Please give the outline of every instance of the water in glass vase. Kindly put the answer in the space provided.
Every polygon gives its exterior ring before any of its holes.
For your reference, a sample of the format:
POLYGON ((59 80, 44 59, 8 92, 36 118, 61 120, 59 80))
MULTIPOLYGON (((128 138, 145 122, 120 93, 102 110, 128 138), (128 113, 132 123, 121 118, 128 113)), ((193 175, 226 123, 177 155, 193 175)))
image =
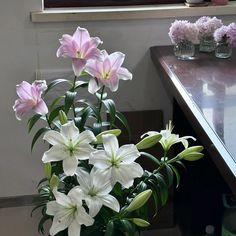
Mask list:
POLYGON ((202 52, 213 52, 215 49, 216 45, 213 37, 205 37, 200 40, 199 51, 202 52))
POLYGON ((218 58, 227 58, 231 57, 232 53, 232 48, 230 44, 227 41, 223 40, 225 41, 218 42, 215 50, 215 56, 218 58))
POLYGON ((193 43, 189 41, 184 41, 180 42, 174 45, 174 53, 177 58, 183 60, 190 60, 194 59, 195 51, 195 47, 193 43))

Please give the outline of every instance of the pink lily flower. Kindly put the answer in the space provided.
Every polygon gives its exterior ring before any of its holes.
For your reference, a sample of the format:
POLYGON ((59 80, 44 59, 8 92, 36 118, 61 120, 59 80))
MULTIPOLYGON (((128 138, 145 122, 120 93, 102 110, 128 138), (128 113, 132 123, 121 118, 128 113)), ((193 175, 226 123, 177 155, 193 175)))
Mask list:
POLYGON ((101 51, 102 55, 102 56, 100 60, 91 60, 87 63, 85 71, 96 78, 94 78, 90 79, 88 88, 89 92, 93 94, 99 90, 102 86, 105 86, 109 88, 112 92, 117 91, 119 84, 119 80, 131 80, 132 78, 132 74, 125 68, 120 66, 123 64, 123 63, 125 56, 123 53, 119 52, 115 52, 109 55, 108 54, 105 50, 101 51))
POLYGON ((16 118, 21 121, 21 117, 26 113, 32 110, 37 113, 43 115, 47 114, 48 113, 48 109, 45 103, 41 97, 42 93, 47 89, 46 81, 42 80, 35 80, 32 85, 25 81, 24 81, 20 84, 16 86, 16 90, 17 94, 19 97, 15 102, 13 109, 15 112, 16 118))
POLYGON ((74 32, 73 36, 66 34, 64 34, 60 40, 61 46, 58 48, 57 53, 57 57, 72 58, 72 64, 73 70, 76 76, 79 76, 83 70, 86 64, 89 59, 95 59, 99 57, 100 55, 100 50, 97 48, 100 43, 101 45, 102 41, 97 37, 91 37, 86 29, 78 27, 76 31, 74 32))

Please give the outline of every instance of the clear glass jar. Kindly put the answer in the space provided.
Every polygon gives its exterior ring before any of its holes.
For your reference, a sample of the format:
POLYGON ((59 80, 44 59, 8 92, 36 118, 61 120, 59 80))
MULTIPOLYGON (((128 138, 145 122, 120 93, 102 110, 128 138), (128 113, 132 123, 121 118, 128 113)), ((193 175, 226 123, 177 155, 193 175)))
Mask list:
POLYGON ((195 46, 192 42, 188 41, 184 41, 180 42, 174 45, 174 53, 177 58, 183 60, 192 60, 194 58, 195 52, 195 46))
POLYGON ((230 44, 225 40, 218 42, 215 50, 215 56, 218 58, 227 58, 231 57, 232 53, 232 48, 230 44))
POLYGON ((215 50, 216 44, 213 37, 211 36, 209 37, 205 37, 200 40, 199 51, 202 52, 213 52, 215 50))

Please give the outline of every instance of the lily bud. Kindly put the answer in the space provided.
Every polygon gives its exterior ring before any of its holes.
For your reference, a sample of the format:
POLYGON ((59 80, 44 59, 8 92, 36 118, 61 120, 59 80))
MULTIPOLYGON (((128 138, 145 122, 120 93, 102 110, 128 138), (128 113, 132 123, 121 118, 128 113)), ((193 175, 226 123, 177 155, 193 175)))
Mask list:
POLYGON ((54 173, 53 176, 51 178, 49 183, 50 189, 55 189, 53 188, 58 187, 60 181, 58 177, 58 175, 57 177, 54 173))
POLYGON ((51 168, 51 163, 44 163, 43 167, 44 173, 47 179, 50 179, 51 177, 51 172, 52 166, 51 168))
POLYGON ((61 125, 63 125, 67 123, 68 121, 67 117, 64 111, 62 110, 60 110, 59 113, 59 118, 61 125))
POLYGON ((149 136, 148 136, 143 139, 137 144, 136 145, 137 149, 141 150, 142 149, 146 149, 151 147, 158 143, 159 141, 162 137, 162 135, 158 133, 158 134, 153 135, 149 136))
POLYGON ((192 146, 194 147, 190 147, 186 149, 180 153, 178 155, 179 158, 182 159, 189 161, 195 161, 201 159, 204 155, 204 154, 200 152, 204 149, 203 148, 202 146, 192 146))
POLYGON ((99 144, 103 143, 103 141, 102 136, 106 134, 112 134, 116 136, 119 136, 121 134, 121 130, 119 129, 114 129, 110 130, 107 130, 102 132, 96 136, 97 141, 93 142, 93 144, 99 144))
POLYGON ((147 227, 151 224, 150 223, 140 218, 133 218, 132 220, 135 225, 142 227, 147 227))
POLYGON ((152 194, 152 190, 151 189, 147 189, 149 190, 146 190, 142 192, 137 195, 126 209, 127 211, 131 212, 140 208, 146 203, 152 194))

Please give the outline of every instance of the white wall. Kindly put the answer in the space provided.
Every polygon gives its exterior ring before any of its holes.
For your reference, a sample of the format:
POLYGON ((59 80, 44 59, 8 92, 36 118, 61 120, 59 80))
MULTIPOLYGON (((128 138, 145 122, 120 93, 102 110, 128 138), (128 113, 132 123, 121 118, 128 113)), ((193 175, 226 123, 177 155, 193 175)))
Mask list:
MULTIPOLYGON (((20 122, 15 119, 12 106, 16 98, 15 89, 15 85, 19 83, 23 80, 32 81, 35 79, 35 71, 38 69, 53 69, 70 68, 70 64, 69 60, 56 58, 55 53, 59 45, 58 40, 63 33, 72 33, 78 25, 85 27, 89 30, 92 36, 99 36, 104 42, 102 47, 106 49, 110 52, 117 51, 122 51, 127 55, 125 65, 129 70, 133 72, 134 78, 132 82, 121 82, 119 92, 111 96, 116 100, 119 110, 163 109, 167 121, 171 116, 171 103, 158 78, 157 73, 150 59, 149 51, 149 47, 155 45, 164 45, 171 44, 167 34, 169 26, 173 19, 116 21, 80 22, 62 23, 44 23, 34 24, 30 22, 29 14, 31 10, 40 10, 40 0, 20 0, 2 1, 0 11, 0 109, 1 107, 0 126, 1 135, 0 142, 0 197, 14 195, 22 195, 36 193, 36 185, 42 174, 41 165, 41 159, 44 148, 42 144, 38 145, 34 152, 30 154, 30 147, 31 137, 27 134, 25 121, 20 122)), ((229 22, 234 17, 224 17, 225 22, 229 22)))

